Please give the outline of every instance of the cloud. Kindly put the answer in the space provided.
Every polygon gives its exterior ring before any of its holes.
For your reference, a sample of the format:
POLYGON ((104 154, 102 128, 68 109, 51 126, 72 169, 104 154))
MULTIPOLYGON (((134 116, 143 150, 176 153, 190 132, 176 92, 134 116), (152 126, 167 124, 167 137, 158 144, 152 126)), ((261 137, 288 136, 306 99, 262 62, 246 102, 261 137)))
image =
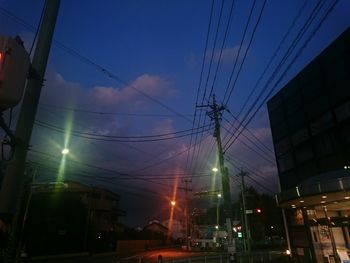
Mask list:
POLYGON ((122 88, 112 87, 108 87, 98 86, 93 88, 88 94, 89 99, 99 106, 108 107, 114 108, 113 105, 126 104, 131 105, 133 109, 138 108, 145 106, 145 103, 140 101, 144 101, 145 97, 143 94, 147 94, 147 96, 154 98, 160 98, 165 99, 170 98, 176 95, 177 91, 173 89, 168 81, 158 76, 144 74, 135 79, 130 85, 122 88))
POLYGON ((239 47, 239 45, 236 46, 227 48, 226 48, 221 51, 222 50, 218 49, 214 50, 214 53, 215 54, 212 54, 213 51, 208 51, 206 55, 206 58, 209 59, 213 56, 213 61, 216 62, 220 61, 225 64, 234 63, 237 59, 241 60, 243 58, 245 51, 246 53, 247 47, 243 46, 242 47, 240 51, 239 58, 238 57, 239 47), (221 58, 220 56, 221 53, 221 58))

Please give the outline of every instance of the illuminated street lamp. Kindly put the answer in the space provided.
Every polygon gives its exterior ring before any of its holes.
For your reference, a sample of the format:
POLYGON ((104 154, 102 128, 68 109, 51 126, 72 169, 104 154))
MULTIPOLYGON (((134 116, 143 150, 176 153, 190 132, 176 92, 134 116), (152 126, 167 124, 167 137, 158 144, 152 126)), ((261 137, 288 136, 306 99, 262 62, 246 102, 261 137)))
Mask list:
POLYGON ((68 148, 64 148, 61 153, 64 155, 67 155, 69 153, 69 149, 68 148))
POLYGON ((212 168, 212 170, 214 173, 218 172, 218 168, 217 167, 213 167, 215 168, 212 168))
POLYGON ((171 201, 171 205, 174 207, 176 204, 176 202, 175 201, 171 201))

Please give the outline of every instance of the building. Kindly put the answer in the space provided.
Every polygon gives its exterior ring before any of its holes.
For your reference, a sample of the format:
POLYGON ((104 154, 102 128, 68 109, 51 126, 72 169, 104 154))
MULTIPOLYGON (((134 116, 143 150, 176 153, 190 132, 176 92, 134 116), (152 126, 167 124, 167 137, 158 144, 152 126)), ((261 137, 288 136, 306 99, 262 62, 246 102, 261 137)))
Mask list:
POLYGON ((24 243, 26 251, 29 256, 44 256, 48 255, 86 252, 91 253, 111 251, 116 251, 117 239, 118 218, 125 213, 119 209, 119 195, 104 189, 92 187, 77 182, 69 181, 61 183, 40 183, 32 185, 31 196, 28 206, 28 213, 25 226, 24 243))
POLYGON ((350 159, 350 28, 343 33, 272 98, 268 101, 268 108, 281 189, 278 195, 278 202, 281 207, 285 208, 290 242, 293 256, 300 262, 338 262, 347 258, 350 246, 349 228, 350 224, 350 159))

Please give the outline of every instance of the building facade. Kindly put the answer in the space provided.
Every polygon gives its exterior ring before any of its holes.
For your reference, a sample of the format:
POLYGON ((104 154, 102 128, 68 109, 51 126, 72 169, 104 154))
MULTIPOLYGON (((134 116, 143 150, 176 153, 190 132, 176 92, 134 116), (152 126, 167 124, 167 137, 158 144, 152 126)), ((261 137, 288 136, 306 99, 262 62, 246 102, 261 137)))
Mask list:
POLYGON ((268 109, 281 188, 278 198, 279 205, 285 209, 289 236, 293 256, 300 262, 340 262, 348 257, 350 245, 349 231, 350 219, 350 169, 350 29, 348 29, 329 46, 308 65, 272 98, 268 101, 268 109))
POLYGON ((28 212, 25 227, 24 244, 26 253, 31 257, 40 256, 45 256, 59 254, 80 253, 84 252, 93 253, 112 251, 116 251, 117 239, 118 218, 125 214, 119 207, 119 195, 105 189, 88 186, 77 182, 69 181, 57 184, 43 183, 34 184, 32 187, 30 200, 28 204, 28 212))

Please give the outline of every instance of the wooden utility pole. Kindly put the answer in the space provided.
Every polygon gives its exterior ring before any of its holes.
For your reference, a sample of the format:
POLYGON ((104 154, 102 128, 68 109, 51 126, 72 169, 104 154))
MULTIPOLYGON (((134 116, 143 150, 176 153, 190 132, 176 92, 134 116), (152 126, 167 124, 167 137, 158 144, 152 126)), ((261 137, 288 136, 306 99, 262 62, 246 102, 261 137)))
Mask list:
POLYGON ((230 182, 227 168, 224 164, 224 154, 222 146, 221 137, 220 124, 222 111, 226 109, 222 106, 219 106, 216 101, 215 95, 213 95, 213 104, 208 106, 211 108, 211 112, 208 113, 209 117, 213 120, 215 125, 214 136, 216 138, 218 151, 219 167, 221 175, 222 189, 224 204, 224 212, 226 216, 226 220, 228 235, 228 239, 229 243, 228 248, 229 252, 235 252, 234 243, 232 236, 232 224, 231 226, 232 210, 231 198, 230 187, 230 182))
POLYGON ((0 217, 6 218, 10 218, 12 223, 10 237, 5 255, 4 262, 14 262, 15 252, 18 242, 16 242, 18 234, 18 225, 21 220, 18 218, 19 208, 18 202, 20 193, 21 186, 23 182, 26 158, 38 105, 39 100, 47 63, 60 2, 60 0, 47 0, 45 4, 45 8, 42 22, 40 26, 36 48, 32 63, 32 74, 28 81, 16 127, 15 136, 16 143, 15 148, 15 152, 12 160, 8 163, 1 187, 0 196, 0 217))
POLYGON ((189 209, 189 201, 188 192, 192 191, 193 190, 189 188, 188 184, 192 182, 192 180, 185 179, 181 181, 185 184, 185 187, 178 187, 178 189, 186 191, 185 192, 185 231, 186 238, 185 240, 187 248, 188 251, 190 247, 190 239, 189 241, 190 233, 190 228, 189 209))

